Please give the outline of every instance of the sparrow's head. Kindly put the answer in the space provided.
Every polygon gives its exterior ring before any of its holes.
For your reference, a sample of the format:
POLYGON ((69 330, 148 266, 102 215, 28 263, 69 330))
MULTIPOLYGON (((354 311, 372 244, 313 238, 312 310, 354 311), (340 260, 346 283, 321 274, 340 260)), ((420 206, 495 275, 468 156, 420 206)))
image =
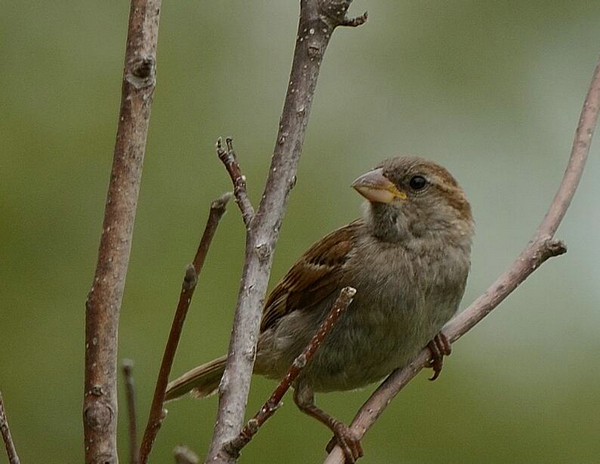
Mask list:
POLYGON ((374 235, 382 240, 398 242, 413 238, 438 237, 443 240, 455 241, 459 244, 470 244, 473 228, 473 222, 470 205, 462 189, 452 175, 442 166, 421 158, 408 156, 401 156, 384 160, 379 166, 356 179, 351 186, 369 201, 367 210, 366 219, 374 235))

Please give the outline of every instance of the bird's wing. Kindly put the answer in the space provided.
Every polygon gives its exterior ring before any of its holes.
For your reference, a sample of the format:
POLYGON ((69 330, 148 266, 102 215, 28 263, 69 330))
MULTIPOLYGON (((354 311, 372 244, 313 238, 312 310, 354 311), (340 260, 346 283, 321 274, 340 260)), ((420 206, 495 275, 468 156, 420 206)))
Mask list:
POLYGON ((339 289, 339 284, 343 270, 343 266, 348 259, 354 245, 354 240, 358 228, 362 226, 362 220, 356 220, 346 226, 336 230, 311 246, 293 266, 270 294, 264 307, 261 325, 261 332, 275 325, 280 318, 293 311, 312 307, 339 289))

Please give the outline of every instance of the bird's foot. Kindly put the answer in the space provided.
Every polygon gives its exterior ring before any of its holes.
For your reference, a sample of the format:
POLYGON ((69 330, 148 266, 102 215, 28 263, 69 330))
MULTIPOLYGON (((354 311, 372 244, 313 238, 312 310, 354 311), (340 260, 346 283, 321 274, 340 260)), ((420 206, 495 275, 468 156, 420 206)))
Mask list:
POLYGON ((451 345, 446 336, 440 331, 427 345, 432 354, 432 358, 430 362, 430 366, 433 370, 433 376, 428 380, 432 381, 436 380, 441 372, 443 367, 443 360, 444 356, 450 355, 452 350, 451 345))
POLYGON ((345 460, 346 464, 353 464, 364 455, 360 440, 352 430, 344 424, 340 422, 336 422, 332 428, 334 435, 326 447, 327 453, 330 453, 336 445, 340 446, 345 456, 345 460))

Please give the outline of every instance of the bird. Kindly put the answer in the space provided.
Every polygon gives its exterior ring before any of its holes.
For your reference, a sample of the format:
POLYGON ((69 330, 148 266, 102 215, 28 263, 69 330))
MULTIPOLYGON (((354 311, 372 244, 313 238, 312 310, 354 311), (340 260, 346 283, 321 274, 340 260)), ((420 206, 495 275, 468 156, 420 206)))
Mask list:
MULTIPOLYGON (((380 380, 393 371, 406 365, 427 345, 432 354, 433 381, 442 369, 444 355, 450 354, 450 343, 440 330, 456 313, 464 293, 469 272, 474 223, 470 204, 461 186, 445 168, 431 161, 415 156, 397 156, 385 160, 353 182, 351 186, 366 199, 361 217, 323 237, 305 252, 270 293, 264 305, 253 373, 279 381, 306 346, 328 314, 341 289, 348 286, 356 289, 354 300, 332 329, 315 354, 294 383, 294 401, 300 410, 326 425, 335 434, 327 449, 338 443, 342 447, 347 463, 353 463, 363 455, 362 444, 350 428, 318 407, 315 402, 314 393, 360 389, 380 380)), ((194 369, 168 384, 165 400, 173 400, 190 391, 194 397, 206 397, 217 391, 227 358, 221 357, 194 369)))

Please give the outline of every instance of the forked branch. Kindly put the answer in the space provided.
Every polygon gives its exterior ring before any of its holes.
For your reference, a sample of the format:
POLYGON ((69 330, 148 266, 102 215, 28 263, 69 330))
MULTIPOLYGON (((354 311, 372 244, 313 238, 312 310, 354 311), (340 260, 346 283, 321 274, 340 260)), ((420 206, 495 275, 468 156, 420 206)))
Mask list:
MULTIPOLYGON (((496 307, 542 264, 549 258, 566 252, 566 247, 562 242, 553 238, 570 204, 580 180, 588 155, 594 130, 596 126, 600 104, 600 62, 597 63, 584 104, 577 128, 567 168, 560 186, 541 224, 537 230, 532 241, 525 248, 510 268, 464 311, 448 322, 442 330, 450 342, 456 341, 472 328, 496 307)), ((389 403, 410 380, 415 377, 420 370, 429 365, 430 354, 428 349, 424 349, 409 365, 392 373, 377 389, 357 413, 350 428, 361 438, 383 412, 389 403)), ((337 445, 325 460, 325 464, 341 464, 345 461, 342 451, 337 445)))

